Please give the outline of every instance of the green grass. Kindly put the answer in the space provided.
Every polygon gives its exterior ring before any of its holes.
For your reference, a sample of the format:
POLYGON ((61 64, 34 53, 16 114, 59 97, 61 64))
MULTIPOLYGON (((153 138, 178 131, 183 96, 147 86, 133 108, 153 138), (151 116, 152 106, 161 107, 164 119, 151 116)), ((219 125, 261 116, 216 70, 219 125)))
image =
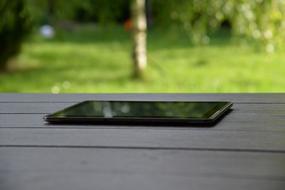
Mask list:
POLYGON ((101 27, 81 27, 71 32, 59 32, 56 38, 52 40, 45 40, 35 34, 24 46, 22 53, 14 64, 12 71, 5 73, 0 73, 0 92, 37 92, 70 93, 131 92, 255 92, 283 92, 285 88, 285 54, 281 52, 270 54, 258 52, 253 48, 241 43, 237 43, 230 39, 226 33, 221 33, 213 36, 212 41, 209 46, 192 46, 186 34, 176 29, 155 29, 150 32, 148 42, 149 63, 144 81, 140 81, 131 79, 132 67, 130 57, 131 43, 129 33, 118 27, 100 28, 101 27))

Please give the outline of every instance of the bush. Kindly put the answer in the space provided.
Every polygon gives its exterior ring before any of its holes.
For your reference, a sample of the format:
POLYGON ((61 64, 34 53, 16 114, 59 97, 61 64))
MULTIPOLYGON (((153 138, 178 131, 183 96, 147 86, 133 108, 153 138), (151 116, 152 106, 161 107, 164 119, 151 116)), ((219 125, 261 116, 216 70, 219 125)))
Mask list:
POLYGON ((177 1, 169 0, 152 0, 154 14, 156 21, 160 23, 173 21, 179 23, 188 33, 193 42, 198 43, 208 43, 210 39, 208 36, 210 32, 220 29, 223 23, 227 23, 233 34, 237 36, 241 35, 249 38, 261 43, 262 46, 266 48, 266 51, 271 52, 277 47, 284 44, 285 37, 284 33, 285 25, 285 5, 284 1, 276 0, 195 0, 175 0, 177 1))
POLYGON ((109 22, 122 22, 129 18, 130 18, 130 6, 131 0, 99 0, 93 1, 95 0, 90 0, 85 2, 87 6, 82 6, 81 9, 78 9, 74 12, 76 12, 76 19, 79 21, 94 21, 105 24, 109 22))
POLYGON ((56 24, 57 21, 64 20, 70 20, 80 22, 93 22, 106 24, 111 23, 122 22, 130 17, 130 4, 131 0, 71 0, 67 1, 49 0, 45 0, 41 1, 37 0, 24 0, 26 1, 34 23, 42 24, 48 20, 52 22, 48 24, 56 24), (48 19, 46 17, 52 17, 48 19))
POLYGON ((1 20, 0 25, 0 70, 6 70, 9 59, 17 55, 21 49, 21 45, 24 39, 30 31, 30 26, 28 16, 25 10, 25 5, 23 0, 0 0, 0 16, 1 20))

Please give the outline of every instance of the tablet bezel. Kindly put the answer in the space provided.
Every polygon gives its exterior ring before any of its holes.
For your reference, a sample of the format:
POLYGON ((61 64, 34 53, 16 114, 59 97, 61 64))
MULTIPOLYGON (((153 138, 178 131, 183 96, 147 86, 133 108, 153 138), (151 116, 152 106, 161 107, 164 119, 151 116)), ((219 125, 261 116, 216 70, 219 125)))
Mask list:
POLYGON ((103 100, 87 100, 89 101, 84 101, 68 107, 54 113, 48 115, 44 117, 47 122, 53 124, 97 124, 104 125, 102 124, 110 125, 108 124, 115 125, 145 125, 149 124, 158 125, 187 125, 191 124, 202 125, 209 125, 209 126, 213 125, 220 119, 229 111, 233 104, 233 103, 225 101, 125 101, 103 100), (216 103, 220 104, 221 103, 225 103, 221 108, 217 110, 207 118, 180 118, 158 117, 160 118, 154 117, 115 117, 111 118, 101 117, 87 117, 77 116, 61 117, 55 116, 68 109, 88 103, 89 102, 128 102, 153 103, 151 102, 158 103, 156 102, 163 103, 216 103))

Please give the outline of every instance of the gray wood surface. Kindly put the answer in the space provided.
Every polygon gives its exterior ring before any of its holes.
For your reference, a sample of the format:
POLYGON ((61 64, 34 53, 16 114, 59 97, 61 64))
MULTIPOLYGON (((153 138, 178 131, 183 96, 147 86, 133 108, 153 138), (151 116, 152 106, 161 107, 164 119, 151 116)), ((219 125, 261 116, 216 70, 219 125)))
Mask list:
POLYGON ((285 190, 285 94, 83 94, 68 94, 62 95, 40 94, 0 94, 0 190, 40 190, 57 189, 65 190, 79 189, 138 190, 149 189, 178 190, 182 189, 207 190, 237 190, 241 189, 266 190, 285 190), (44 115, 73 104, 87 99, 100 100, 143 100, 214 101, 234 101, 233 111, 214 127, 210 128, 200 128, 169 126, 165 127, 145 126, 135 126, 47 125, 42 119, 44 115))
MULTIPOLYGON (((54 103, 53 102, 49 103, 36 102, 32 103, 23 102, 19 103, 17 102, 1 103, 0 101, 0 113, 49 113, 54 112, 59 110, 57 109, 62 109, 68 106, 70 106, 79 102, 69 103, 64 103, 60 102, 54 103)), ((253 103, 249 104, 243 103, 235 103, 233 106, 234 110, 239 112, 242 113, 259 113, 270 114, 281 115, 285 115, 285 104, 276 103, 272 104, 253 103)))
POLYGON ((166 94, 55 94, 7 94, 3 93, 5 94, 0 94, 0 102, 77 102, 87 100, 91 100, 95 99, 100 100, 107 100, 111 99, 116 100, 158 100, 156 101, 165 100, 176 100, 185 101, 189 100, 189 101, 193 100, 198 101, 210 101, 208 100, 217 101, 231 101, 236 103, 240 102, 241 103, 285 103, 284 94, 273 93, 251 94, 205 94, 170 94, 172 93, 166 94))
MULTIPOLYGON (((223 119, 219 124, 214 127, 209 129, 205 128, 200 130, 207 130, 214 131, 212 130, 249 131, 265 131, 272 132, 285 131, 284 122, 285 124, 285 116, 279 115, 268 114, 242 113, 235 111, 233 111, 223 119)), ((111 129, 118 128, 118 126, 112 125, 105 126, 103 125, 62 125, 58 126, 52 125, 47 125, 43 120, 44 114, 0 114, 0 128, 61 128, 66 129, 70 128, 89 129, 95 129, 106 128, 111 129)), ((176 126, 158 127, 153 126, 153 130, 157 130, 167 128, 167 129, 192 130, 192 128, 188 128, 176 126)), ((123 125, 119 127, 120 129, 124 128, 128 129, 131 127, 123 125)), ((136 126, 137 129, 142 128, 147 128, 144 126, 136 126)), ((150 126, 146 127, 149 129, 150 126)), ((197 128, 194 129, 197 130, 197 128)))
POLYGON ((233 189, 231 190, 253 189, 264 190, 266 189, 283 190, 285 183, 285 154, 254 153, 213 151, 151 150, 106 149, 92 149, 42 148, 0 148, 0 178, 2 181, 2 189, 10 190, 19 189, 23 190, 40 189, 61 189, 65 190, 76 189, 114 189, 118 190, 133 189, 139 190, 150 189, 162 190, 169 189, 184 189, 223 190, 233 189))
POLYGON ((263 151, 274 151, 285 152, 285 141, 284 134, 279 132, 260 132, 238 131, 217 131, 194 129, 189 130, 185 129, 178 130, 172 129, 160 129, 156 130, 144 128, 137 129, 132 127, 127 129, 60 129, 55 128, 53 129, 23 129, 19 128, 11 130, 6 128, 2 129, 0 127, 0 146, 38 146, 67 147, 69 146, 74 147, 78 146, 83 147, 105 147, 144 148, 150 148, 163 149, 167 148, 176 149, 211 149, 218 150, 222 149, 229 150, 233 149, 238 151, 242 150, 263 151))

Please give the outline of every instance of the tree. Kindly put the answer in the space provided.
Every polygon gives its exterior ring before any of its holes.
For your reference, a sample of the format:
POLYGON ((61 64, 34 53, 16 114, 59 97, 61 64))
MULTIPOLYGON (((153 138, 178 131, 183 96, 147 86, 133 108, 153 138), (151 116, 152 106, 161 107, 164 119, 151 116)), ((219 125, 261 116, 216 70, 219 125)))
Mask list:
POLYGON ((13 57, 17 55, 20 51, 22 42, 26 36, 29 32, 31 27, 30 26, 28 16, 25 10, 25 4, 23 0, 18 0, 14 1, 8 0, 0 0, 0 15, 1 19, 0 26, 0 71, 3 71, 7 69, 8 61, 13 57))
POLYGON ((264 48, 268 52, 272 52, 279 47, 284 46, 285 36, 284 32, 285 26, 285 4, 284 0, 205 0, 156 0, 152 0, 155 17, 158 22, 173 21, 179 23, 187 32, 191 40, 196 44, 206 44, 210 41, 209 34, 214 31, 221 28, 221 25, 226 22, 229 24, 231 31, 233 35, 245 37, 252 42, 254 40, 258 46, 264 48))
POLYGON ((147 32, 146 34, 147 26, 145 10, 145 0, 133 0, 132 4, 131 13, 132 11, 133 32, 133 53, 132 51, 133 56, 134 72, 134 77, 136 78, 140 78, 143 76, 143 72, 145 69, 147 65, 147 53, 146 44, 147 32))

